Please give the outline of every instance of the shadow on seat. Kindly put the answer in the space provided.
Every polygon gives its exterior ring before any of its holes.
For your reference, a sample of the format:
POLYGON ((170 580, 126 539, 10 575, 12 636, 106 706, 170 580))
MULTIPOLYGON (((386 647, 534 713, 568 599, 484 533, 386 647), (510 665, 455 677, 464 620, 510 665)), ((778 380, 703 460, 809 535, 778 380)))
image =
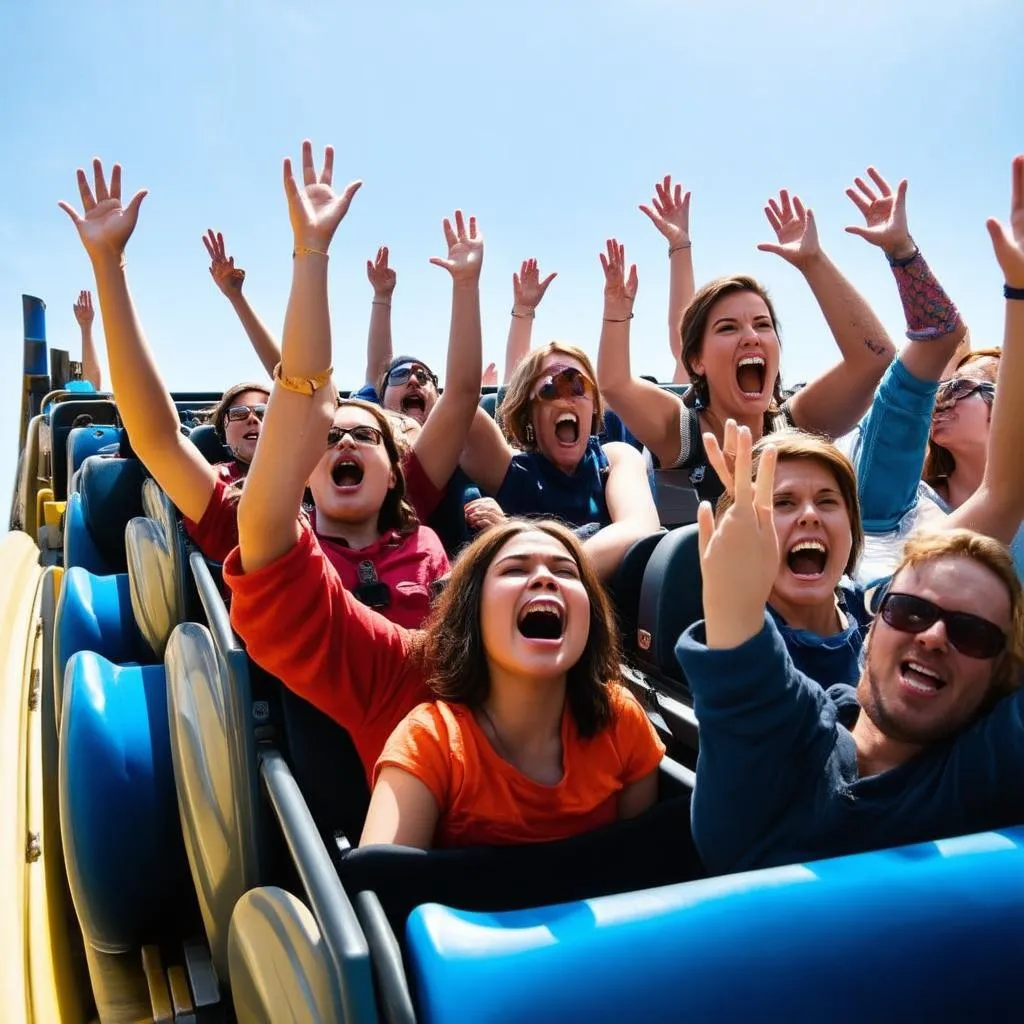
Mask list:
POLYGON ((108 398, 96 397, 64 400, 51 405, 46 416, 50 447, 50 469, 55 500, 61 501, 66 500, 68 492, 67 488, 70 471, 68 463, 68 439, 72 428, 99 425, 114 426, 117 422, 116 405, 108 398))
POLYGON ((658 543, 648 561, 640 591, 637 616, 637 651, 641 663, 658 674, 686 683, 675 656, 675 646, 682 632, 703 617, 702 602, 702 588, 697 525, 672 530, 658 543))
MULTIPOLYGON (((94 455, 118 456, 122 432, 120 427, 109 425, 95 425, 83 427, 74 427, 68 432, 66 460, 68 479, 72 480, 87 458, 94 455)), ((73 489, 69 483, 68 494, 73 489)))
POLYGON ((658 469, 653 471, 653 485, 659 519, 662 526, 671 529, 696 523, 700 497, 690 481, 688 470, 674 469, 658 469))
POLYGON ((167 703, 163 666, 119 666, 92 652, 80 651, 68 663, 60 728, 59 781, 61 827, 64 855, 73 902, 87 944, 106 953, 126 952, 145 939, 178 928, 194 911, 177 814, 168 736, 167 703))
POLYGON ((649 561, 656 547, 665 536, 663 530, 635 542, 626 552, 607 588, 613 602, 625 651, 631 653, 635 651, 638 607, 644 574, 649 561))
POLYGON ((129 520, 143 514, 142 499, 142 484, 146 473, 137 460, 91 456, 81 466, 79 491, 69 497, 65 520, 65 567, 79 566, 99 575, 125 572, 127 568, 125 548, 125 528, 129 520))
POLYGON ((216 464, 232 460, 234 457, 232 452, 222 441, 212 424, 202 424, 191 429, 189 433, 189 438, 211 464, 216 464))

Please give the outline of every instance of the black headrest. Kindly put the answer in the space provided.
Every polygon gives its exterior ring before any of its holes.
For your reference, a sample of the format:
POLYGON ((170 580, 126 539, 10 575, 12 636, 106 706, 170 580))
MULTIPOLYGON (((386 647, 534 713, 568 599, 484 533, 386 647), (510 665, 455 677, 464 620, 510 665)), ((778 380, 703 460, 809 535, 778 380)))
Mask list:
POLYGON ((146 474, 138 460, 98 457, 86 458, 81 468, 80 487, 83 516, 86 526, 98 549, 114 572, 125 572, 127 565, 125 549, 125 527, 131 518, 144 515, 142 500, 142 485, 146 474))
POLYGON ((699 554, 698 529, 696 524, 671 531, 657 544, 644 572, 638 608, 637 625, 637 646, 640 659, 660 674, 685 682, 674 652, 679 637, 684 630, 703 617, 702 600, 702 580, 699 554))
POLYGON ((690 481, 690 471, 683 469, 660 469, 655 471, 655 486, 656 502, 659 520, 664 527, 672 528, 696 523, 698 509, 700 501, 698 493, 690 481))
POLYGON ((496 413, 497 402, 498 396, 496 392, 482 395, 479 403, 480 407, 489 413, 493 418, 496 413))
POLYGON ((190 439, 202 453, 209 463, 216 464, 231 460, 234 456, 231 451, 221 440, 213 424, 201 424, 190 431, 189 435, 190 439))
POLYGON ((615 608, 624 645, 627 650, 635 650, 638 606, 645 572, 653 552, 665 536, 665 532, 658 532, 635 542, 625 553, 613 578, 607 588, 615 608))

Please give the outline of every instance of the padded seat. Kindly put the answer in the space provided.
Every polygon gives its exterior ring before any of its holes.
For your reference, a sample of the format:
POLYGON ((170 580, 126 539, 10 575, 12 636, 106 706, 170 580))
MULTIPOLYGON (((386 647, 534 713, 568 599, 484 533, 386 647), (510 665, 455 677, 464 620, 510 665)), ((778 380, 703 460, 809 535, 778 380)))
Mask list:
POLYGON ((66 501, 68 480, 70 475, 68 463, 68 437, 73 428, 85 426, 117 424, 117 413, 115 403, 108 398, 92 397, 63 400, 51 405, 46 416, 49 435, 51 459, 50 469, 55 500, 66 501))
POLYGON ((55 613, 53 661, 53 677, 55 692, 55 707, 59 722, 63 700, 63 691, 68 662, 77 651, 91 651, 114 663, 151 663, 155 660, 153 652, 145 643, 136 625, 132 609, 129 579, 127 574, 97 576, 78 566, 65 570, 55 613))
MULTIPOLYGON (((93 455, 114 456, 119 455, 122 428, 110 425, 96 425, 98 426, 74 427, 68 432, 66 459, 68 477, 72 478, 84 463, 85 459, 93 455)), ((69 483, 69 494, 72 489, 69 483)))
POLYGON ((188 436, 192 442, 202 453, 209 463, 214 464, 232 460, 234 456, 229 448, 223 443, 212 424, 202 424, 191 429, 188 436))
POLYGON ((99 952, 123 953, 156 936, 177 933, 194 911, 178 820, 168 735, 164 666, 118 666, 94 652, 78 651, 68 663, 60 727, 59 794, 62 841, 72 899, 86 942, 99 952))
POLYGON ((142 486, 146 471, 137 460, 91 456, 81 466, 79 490, 68 498, 65 523, 65 563, 67 567, 80 566, 96 574, 110 574, 126 572, 125 529, 129 519, 143 515, 142 486))
POLYGON ((493 419, 496 414, 497 402, 499 397, 497 392, 484 394, 480 398, 479 404, 493 419))
POLYGON ((509 1022, 729 1021, 758 1019, 855 1024, 865 1021, 1012 1020, 1019 1014, 1018 976, 1024 917, 1024 828, 698 881, 692 883, 511 913, 467 913, 432 904, 416 909, 409 919, 406 946, 422 1024, 474 1021, 509 1022), (870 965, 869 984, 837 984, 836 965, 870 965))
POLYGON ((637 611, 637 652, 641 663, 659 674, 685 682, 675 655, 675 646, 682 632, 703 617, 702 602, 702 580, 699 555, 698 528, 696 524, 671 531, 657 544, 644 570, 637 611))
POLYGON ((643 579, 647 566, 656 547, 665 536, 664 532, 658 532, 635 542, 626 552, 612 580, 607 588, 614 605, 625 650, 631 652, 636 649, 636 632, 638 608, 643 579))
POLYGON ((690 482, 689 470, 671 469, 654 469, 650 473, 660 524, 669 529, 696 523, 700 500, 697 491, 690 482))

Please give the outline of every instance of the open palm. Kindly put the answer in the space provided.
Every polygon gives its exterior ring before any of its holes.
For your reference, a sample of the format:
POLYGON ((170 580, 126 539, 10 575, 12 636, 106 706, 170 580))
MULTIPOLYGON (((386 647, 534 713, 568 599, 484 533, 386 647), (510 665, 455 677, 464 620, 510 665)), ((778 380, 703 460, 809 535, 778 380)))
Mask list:
POLYGON ((84 216, 64 200, 58 204, 71 218, 88 253, 93 257, 107 253, 121 254, 137 223, 140 206, 147 192, 143 189, 136 193, 126 207, 121 203, 121 166, 114 164, 108 189, 101 161, 97 158, 93 163, 95 188, 91 188, 84 170, 78 169, 77 178, 84 216))
POLYGON ((325 252, 337 228, 347 212, 355 194, 362 185, 361 181, 352 181, 341 194, 335 193, 332 186, 334 153, 332 146, 326 146, 323 168, 318 176, 313 161, 311 142, 305 140, 302 147, 303 187, 299 187, 294 178, 290 159, 284 160, 284 183, 289 206, 289 213, 296 244, 325 252))
POLYGON ((1009 227, 991 218, 987 223, 997 259, 1003 271, 1006 284, 1015 288, 1024 288, 1024 155, 1018 155, 1012 162, 1012 195, 1009 227))
POLYGON ((442 222, 448 249, 448 259, 436 257, 430 259, 430 263, 447 269, 455 281, 471 281, 479 278, 482 267, 484 248, 483 236, 478 232, 476 218, 471 216, 467 225, 462 210, 455 210, 454 227, 447 218, 442 222))
POLYGON ((874 185, 869 185, 862 177, 855 178, 853 187, 847 189, 846 193, 864 217, 866 226, 848 226, 846 230, 881 248, 891 256, 900 257, 910 255, 913 250, 913 244, 909 231, 906 209, 907 180, 901 180, 894 194, 886 179, 873 167, 868 167, 868 173, 874 185))
POLYGON ((820 246, 813 211, 805 207, 798 196, 790 197, 788 190, 782 189, 778 200, 770 199, 764 210, 766 216, 777 237, 778 244, 764 243, 758 245, 758 250, 776 254, 800 269, 820 254, 820 246))

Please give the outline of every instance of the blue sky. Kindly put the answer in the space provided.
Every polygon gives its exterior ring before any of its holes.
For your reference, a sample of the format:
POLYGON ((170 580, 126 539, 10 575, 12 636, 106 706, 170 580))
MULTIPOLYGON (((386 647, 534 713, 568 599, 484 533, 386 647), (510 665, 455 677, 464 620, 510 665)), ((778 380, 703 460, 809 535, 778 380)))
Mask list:
POLYGON ((664 242, 638 210, 658 177, 671 172, 693 191, 691 226, 698 283, 722 273, 749 272, 768 283, 781 316, 786 379, 804 379, 835 361, 835 347, 798 272, 754 247, 771 236, 761 206, 781 186, 796 191, 815 209, 823 244, 898 336, 903 319, 881 254, 842 230, 856 215, 843 190, 871 162, 892 179, 909 177, 911 230, 970 323, 976 346, 1001 339, 1000 282, 983 219, 1007 214, 1010 158, 1024 147, 1020 50, 1024 10, 1017 0, 762 3, 721 0, 521 0, 515 5, 447 0, 372 4, 215 0, 131 4, 111 1, 91 4, 40 2, 7 6, 0 52, 3 158, 0 162, 0 325, 5 373, 0 389, 0 494, 8 494, 13 471, 22 335, 20 293, 38 294, 47 301, 50 344, 78 351, 71 305, 80 288, 93 286, 88 262, 57 199, 77 200, 73 171, 95 155, 124 164, 126 190, 150 189, 128 256, 131 285, 143 323, 169 387, 218 389, 260 373, 257 361, 210 275, 200 237, 208 225, 222 230, 247 279, 249 300, 278 332, 288 294, 291 241, 279 167, 305 137, 336 146, 336 178, 366 181, 332 248, 332 304, 338 380, 361 384, 370 296, 363 263, 384 242, 400 275, 394 302, 395 345, 441 365, 447 337, 449 280, 426 259, 443 252, 440 220, 457 205, 477 215, 487 241, 483 289, 485 360, 503 358, 513 271, 527 255, 559 273, 535 321, 535 342, 563 337, 596 352, 603 281, 596 253, 610 233, 624 241, 641 274, 632 347, 634 371, 671 374, 665 323, 667 264, 664 242))

